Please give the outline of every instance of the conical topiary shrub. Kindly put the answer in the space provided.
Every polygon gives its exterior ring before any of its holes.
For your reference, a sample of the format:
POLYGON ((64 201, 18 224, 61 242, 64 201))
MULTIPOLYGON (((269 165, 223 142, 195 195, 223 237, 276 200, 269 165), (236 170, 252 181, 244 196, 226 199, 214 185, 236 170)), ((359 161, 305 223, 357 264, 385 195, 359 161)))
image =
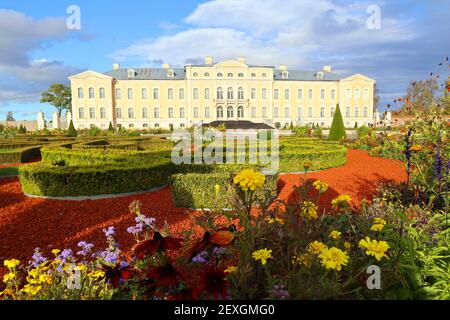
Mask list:
POLYGON ((111 121, 110 120, 108 131, 110 132, 114 132, 114 128, 111 121))
POLYGON ((71 120, 69 125, 68 132, 68 136, 73 137, 77 137, 77 132, 75 128, 72 120, 71 120))
POLYGON ((335 111, 330 131, 328 140, 333 141, 338 141, 346 137, 346 132, 342 116, 340 109, 339 104, 338 104, 335 111))

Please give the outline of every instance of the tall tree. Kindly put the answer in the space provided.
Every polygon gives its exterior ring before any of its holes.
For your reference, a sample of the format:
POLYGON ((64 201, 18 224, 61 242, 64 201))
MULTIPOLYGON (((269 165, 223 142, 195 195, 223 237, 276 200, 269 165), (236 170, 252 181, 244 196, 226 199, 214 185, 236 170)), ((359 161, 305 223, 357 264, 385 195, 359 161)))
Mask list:
POLYGON ((379 91, 376 83, 374 86, 374 97, 373 102, 374 100, 374 106, 373 110, 374 112, 378 110, 380 100, 379 91))
POLYGON ((71 91, 69 87, 62 84, 56 83, 51 85, 48 89, 41 94, 41 103, 49 103, 54 106, 57 110, 59 116, 61 116, 63 110, 71 110, 71 91))
POLYGON ((411 82, 404 97, 405 103, 402 107, 401 112, 404 114, 412 114, 417 111, 424 111, 433 104, 438 102, 438 93, 439 87, 436 79, 432 78, 427 80, 413 81, 411 82))
POLYGON ((6 116, 6 121, 15 121, 15 118, 13 116, 13 112, 11 111, 9 111, 6 116))

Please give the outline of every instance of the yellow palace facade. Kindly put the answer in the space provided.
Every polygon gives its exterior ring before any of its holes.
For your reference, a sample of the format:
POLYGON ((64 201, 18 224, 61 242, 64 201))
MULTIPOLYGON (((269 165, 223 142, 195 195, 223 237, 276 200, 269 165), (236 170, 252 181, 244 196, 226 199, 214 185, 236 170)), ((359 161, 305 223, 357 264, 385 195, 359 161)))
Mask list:
POLYGON ((320 71, 302 71, 290 70, 285 64, 277 67, 247 64, 244 58, 213 63, 213 57, 206 57, 202 65, 187 65, 182 68, 173 68, 166 63, 160 68, 122 68, 115 63, 112 70, 105 73, 87 71, 70 77, 72 94, 72 118, 76 129, 95 127, 107 129, 110 122, 115 128, 122 127, 128 129, 175 128, 185 128, 198 124, 206 124, 216 121, 231 121, 244 120, 274 126, 277 122, 282 126, 293 124, 302 125, 315 123, 324 126, 330 126, 336 106, 339 103, 345 126, 350 127, 374 123, 374 90, 375 80, 360 74, 342 78, 331 70, 331 66, 326 66, 320 71))

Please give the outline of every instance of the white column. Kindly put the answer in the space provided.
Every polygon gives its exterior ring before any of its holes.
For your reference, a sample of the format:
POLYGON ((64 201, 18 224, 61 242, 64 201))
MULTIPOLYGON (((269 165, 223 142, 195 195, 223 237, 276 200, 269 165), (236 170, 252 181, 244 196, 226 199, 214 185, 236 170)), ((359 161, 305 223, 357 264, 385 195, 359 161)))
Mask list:
POLYGON ((37 116, 37 122, 38 130, 43 130, 45 127, 45 123, 44 114, 41 112, 39 112, 37 116))

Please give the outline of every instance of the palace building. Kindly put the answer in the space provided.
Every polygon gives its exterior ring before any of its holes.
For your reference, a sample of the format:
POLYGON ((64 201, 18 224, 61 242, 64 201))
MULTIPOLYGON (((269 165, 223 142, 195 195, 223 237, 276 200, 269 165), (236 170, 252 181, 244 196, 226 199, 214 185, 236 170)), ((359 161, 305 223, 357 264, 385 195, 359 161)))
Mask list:
POLYGON ((361 74, 356 74, 349 77, 341 77, 328 65, 317 71, 304 71, 290 70, 285 64, 278 67, 246 64, 245 58, 241 58, 214 63, 213 57, 206 57, 204 63, 199 65, 187 65, 179 69, 166 64, 159 68, 121 68, 119 64, 114 64, 112 70, 104 73, 87 71, 70 77, 72 92, 72 118, 76 129, 95 127, 107 129, 110 123, 116 128, 122 127, 128 129, 175 128, 183 128, 220 121, 235 121, 242 120, 274 126, 279 122, 280 126, 291 125, 317 124, 330 127, 336 107, 339 103, 346 127, 374 123, 374 90, 375 80, 361 74))

